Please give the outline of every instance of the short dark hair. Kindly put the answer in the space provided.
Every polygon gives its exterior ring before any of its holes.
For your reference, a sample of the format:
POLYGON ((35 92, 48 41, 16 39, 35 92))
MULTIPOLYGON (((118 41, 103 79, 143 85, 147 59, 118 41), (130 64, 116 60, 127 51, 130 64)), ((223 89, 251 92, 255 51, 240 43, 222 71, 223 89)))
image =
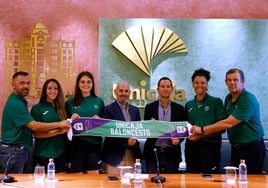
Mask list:
POLYGON ((173 85, 171 79, 167 77, 161 77, 158 82, 157 86, 159 87, 160 86, 160 82, 163 80, 167 80, 170 81, 172 87, 173 85))
POLYGON ((231 68, 233 69, 229 69, 226 73, 226 77, 227 79, 227 75, 231 74, 232 73, 238 72, 240 75, 241 82, 242 80, 244 83, 245 79, 244 72, 242 70, 235 68, 231 68))
POLYGON ((14 73, 12 77, 13 80, 19 76, 29 76, 29 73, 27 72, 21 71, 17 71, 19 72, 14 73))
POLYGON ((192 78, 191 76, 192 82, 193 82, 196 76, 201 76, 205 77, 207 81, 209 81, 211 77, 210 74, 210 72, 208 70, 202 68, 195 70, 195 71, 192 76, 192 78))

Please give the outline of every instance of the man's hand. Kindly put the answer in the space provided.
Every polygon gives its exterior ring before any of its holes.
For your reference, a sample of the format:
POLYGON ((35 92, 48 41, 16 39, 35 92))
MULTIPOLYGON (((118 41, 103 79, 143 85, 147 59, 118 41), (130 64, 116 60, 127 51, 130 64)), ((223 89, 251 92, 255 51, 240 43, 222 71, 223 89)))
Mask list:
POLYGON ((63 134, 68 132, 69 130, 69 128, 65 127, 64 128, 58 129, 57 133, 59 134, 63 134))
POLYGON ((202 138, 204 137, 200 134, 196 133, 194 134, 189 136, 188 139, 192 141, 197 141, 202 138))
POLYGON ((173 145, 178 145, 180 143, 180 139, 178 138, 172 137, 171 140, 173 145))
POLYGON ((202 134, 201 127, 197 126, 194 125, 194 127, 193 125, 190 131, 193 135, 198 134, 202 134))
POLYGON ((69 120, 62 120, 64 121, 60 121, 58 124, 59 128, 58 126, 59 129, 64 129, 68 131, 69 129, 70 127, 71 129, 71 124, 69 120))
POLYGON ((47 131, 35 131, 34 133, 34 137, 37 138, 47 138, 52 137, 58 135, 67 133, 69 131, 69 127, 62 127, 64 128, 59 128, 47 131))

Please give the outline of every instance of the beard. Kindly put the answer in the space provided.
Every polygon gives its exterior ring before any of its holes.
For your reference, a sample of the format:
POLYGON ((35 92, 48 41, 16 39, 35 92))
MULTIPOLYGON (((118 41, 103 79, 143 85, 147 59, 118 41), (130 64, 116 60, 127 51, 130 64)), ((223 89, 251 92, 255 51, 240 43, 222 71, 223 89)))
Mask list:
POLYGON ((29 95, 29 89, 23 89, 21 93, 22 96, 24 97, 29 95))

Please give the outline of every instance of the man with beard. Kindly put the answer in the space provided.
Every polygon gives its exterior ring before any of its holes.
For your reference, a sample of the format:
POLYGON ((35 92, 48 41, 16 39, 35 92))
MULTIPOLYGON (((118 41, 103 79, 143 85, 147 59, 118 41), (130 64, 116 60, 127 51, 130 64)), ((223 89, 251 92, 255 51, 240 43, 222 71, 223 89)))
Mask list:
POLYGON ((62 134, 68 131, 71 126, 69 121, 65 120, 58 122, 47 123, 41 122, 36 122, 31 116, 28 110, 28 104, 25 98, 29 93, 30 83, 29 73, 21 71, 15 73, 12 78, 12 83, 13 91, 8 98, 3 110, 2 119, 2 140, 0 144, 0 170, 4 171, 5 168, 7 173, 23 173, 24 169, 29 157, 28 149, 32 146, 33 136, 33 132, 38 131, 43 132, 47 131, 47 137, 58 134, 62 134))

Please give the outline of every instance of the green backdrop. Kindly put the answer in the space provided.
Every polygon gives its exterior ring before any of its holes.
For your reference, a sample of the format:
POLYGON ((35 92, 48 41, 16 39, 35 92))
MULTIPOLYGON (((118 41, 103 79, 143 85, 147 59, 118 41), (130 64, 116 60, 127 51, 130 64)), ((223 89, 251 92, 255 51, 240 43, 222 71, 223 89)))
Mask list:
MULTIPOLYGON (((224 82, 225 77, 225 73, 228 69, 236 67, 242 69, 245 73, 246 81, 245 88, 256 95, 261 105, 261 115, 262 121, 267 137, 268 129, 268 107, 267 103, 268 71, 267 61, 268 57, 268 20, 222 19, 123 19, 101 19, 99 22, 99 59, 99 94, 104 100, 106 105, 114 100, 112 93, 112 84, 116 83, 123 80, 129 82, 132 88, 145 89, 143 90, 155 89, 158 79, 163 76, 168 76, 176 83, 175 89, 185 91, 186 100, 177 100, 175 101, 184 105, 187 100, 194 97, 194 92, 191 85, 191 76, 194 70, 202 67, 210 71, 212 77, 209 83, 208 93, 223 99, 228 92, 224 82), (187 55, 174 56, 174 54, 168 54, 155 58, 151 64, 153 68, 150 76, 145 74, 112 46, 112 43, 122 32, 131 27, 145 24, 160 25, 169 29, 181 37, 188 50, 187 55), (139 85, 141 80, 147 81, 147 85, 143 87, 139 85)), ((139 105, 139 101, 135 100, 129 101, 135 105, 139 105)), ((141 102, 145 104, 152 101, 146 100, 141 102)), ((143 117, 143 108, 141 107, 141 113, 143 117)))

